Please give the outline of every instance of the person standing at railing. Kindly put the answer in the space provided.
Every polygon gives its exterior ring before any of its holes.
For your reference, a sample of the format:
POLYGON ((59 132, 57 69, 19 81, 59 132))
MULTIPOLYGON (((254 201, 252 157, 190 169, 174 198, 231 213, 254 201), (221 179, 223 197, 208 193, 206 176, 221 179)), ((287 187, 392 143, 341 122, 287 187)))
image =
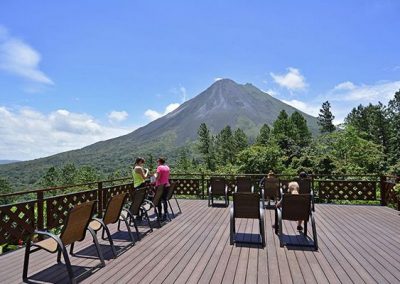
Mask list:
POLYGON ((146 180, 147 176, 148 178, 149 170, 144 168, 145 161, 144 158, 140 157, 137 157, 134 166, 132 170, 132 175, 134 183, 134 188, 136 189, 141 187, 145 185, 146 180))
POLYGON ((162 201, 158 206, 158 211, 161 216, 161 212, 162 206, 163 204, 164 210, 164 214, 161 219, 166 221, 168 212, 167 199, 168 192, 170 185, 169 180, 170 174, 170 170, 169 166, 165 164, 165 158, 161 157, 157 160, 157 162, 158 166, 155 174, 156 182, 155 182, 156 187, 160 185, 164 185, 164 190, 162 196, 162 201))

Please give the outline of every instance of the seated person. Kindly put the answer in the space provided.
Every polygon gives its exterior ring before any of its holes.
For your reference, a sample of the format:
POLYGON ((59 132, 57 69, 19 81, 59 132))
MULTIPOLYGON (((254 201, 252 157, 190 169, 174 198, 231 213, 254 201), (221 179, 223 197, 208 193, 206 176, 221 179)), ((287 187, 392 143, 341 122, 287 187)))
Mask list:
MULTIPOLYGON (((293 181, 288 184, 288 193, 295 195, 295 194, 299 194, 299 184, 297 182, 293 181)), ((302 224, 303 221, 302 220, 298 220, 297 230, 300 231, 304 230, 303 229, 302 224)), ((277 208, 281 207, 281 201, 279 201, 276 205, 277 208)))

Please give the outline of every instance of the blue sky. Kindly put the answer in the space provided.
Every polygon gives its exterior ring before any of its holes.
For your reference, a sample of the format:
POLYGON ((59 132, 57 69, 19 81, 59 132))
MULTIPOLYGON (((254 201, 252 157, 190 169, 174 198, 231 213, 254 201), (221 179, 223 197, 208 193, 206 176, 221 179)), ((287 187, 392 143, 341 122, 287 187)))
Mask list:
POLYGON ((324 100, 330 101, 338 123, 355 105, 381 101, 386 103, 400 87, 400 1, 379 0, 375 1, 260 1, 39 1, 6 0, 0 3, 0 159, 31 159, 85 146, 94 142, 125 134, 172 110, 182 103, 198 94, 219 78, 230 78, 240 83, 249 82, 272 95, 315 116, 324 100))

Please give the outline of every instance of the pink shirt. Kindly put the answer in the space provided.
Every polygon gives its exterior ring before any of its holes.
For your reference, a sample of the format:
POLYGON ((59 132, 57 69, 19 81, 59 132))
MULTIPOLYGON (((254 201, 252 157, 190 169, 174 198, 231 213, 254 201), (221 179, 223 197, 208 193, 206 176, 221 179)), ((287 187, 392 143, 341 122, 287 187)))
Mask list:
POLYGON ((157 174, 159 175, 159 179, 157 180, 156 181, 156 186, 161 185, 165 185, 169 186, 169 184, 170 168, 166 165, 159 165, 157 168, 157 174))

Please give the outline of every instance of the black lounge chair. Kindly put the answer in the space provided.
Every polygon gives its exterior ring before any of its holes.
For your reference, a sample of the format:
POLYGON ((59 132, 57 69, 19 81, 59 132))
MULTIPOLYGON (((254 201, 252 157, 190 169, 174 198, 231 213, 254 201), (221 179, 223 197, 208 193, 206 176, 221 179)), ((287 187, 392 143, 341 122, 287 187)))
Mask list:
MULTIPOLYGON (((162 197, 164 192, 164 185, 160 185, 156 187, 156 189, 155 194, 152 201, 146 200, 146 202, 143 208, 146 211, 148 211, 154 208, 157 220, 157 222, 160 228, 162 225, 161 216, 161 212, 158 212, 158 207, 162 201, 162 197)), ((170 221, 171 220, 168 213, 167 216, 167 217, 170 221)))
POLYGON ((248 177, 237 177, 236 180, 235 192, 250 192, 250 193, 254 192, 254 186, 251 179, 248 177))
POLYGON ((312 188, 312 180, 309 178, 298 178, 294 180, 299 184, 299 193, 304 194, 311 194, 311 202, 312 210, 315 211, 314 200, 314 194, 312 188))
POLYGON ((23 278, 24 282, 28 282, 28 274, 29 258, 30 254, 41 249, 43 249, 51 253, 58 253, 56 262, 61 263, 61 253, 63 256, 71 284, 76 282, 66 247, 66 246, 70 244, 70 254, 73 255, 74 242, 84 240, 87 229, 92 236, 102 267, 106 266, 104 260, 95 232, 89 227, 89 223, 94 213, 96 201, 90 201, 74 206, 69 212, 66 218, 60 235, 58 236, 46 231, 35 231, 27 243, 25 250, 25 254, 23 272, 23 278), (35 243, 31 243, 31 239, 34 234, 47 237, 43 240, 35 243), (36 248, 31 250, 31 246, 36 248))
POLYGON ((230 244, 232 245, 239 242, 235 240, 236 234, 235 218, 242 218, 259 219, 259 227, 261 239, 261 244, 264 248, 265 244, 265 240, 264 217, 264 210, 260 203, 260 199, 259 194, 255 193, 233 193, 233 204, 230 210, 230 244))
MULTIPOLYGON (((117 255, 109 229, 107 225, 112 224, 119 222, 120 218, 122 218, 126 225, 132 244, 133 245, 135 244, 135 240, 130 229, 128 222, 126 217, 121 214, 124 205, 128 195, 127 193, 123 193, 114 196, 109 199, 103 218, 95 218, 90 222, 89 227, 96 232, 102 229, 102 239, 105 239, 105 233, 106 233, 115 259, 117 255)), ((120 229, 118 225, 118 230, 120 229)))
POLYGON ((295 244, 285 243, 288 245, 314 247, 315 250, 318 250, 318 243, 316 227, 315 221, 314 217, 312 213, 311 202, 312 198, 311 194, 295 194, 283 193, 281 200, 281 206, 276 209, 275 228, 275 233, 277 233, 279 237, 281 248, 285 245, 283 242, 283 237, 282 228, 283 230, 282 221, 285 220, 296 221, 300 220, 304 220, 304 236, 307 237, 307 225, 309 221, 311 221, 313 236, 313 245, 295 244))
POLYGON ((170 208, 172 214, 175 219, 175 215, 172 207, 170 201, 173 197, 174 198, 176 203, 179 210, 180 215, 182 212, 177 199, 175 195, 176 182, 172 182, 174 183, 171 183, 169 188, 168 190, 167 201, 170 208))
POLYGON ((260 184, 261 194, 261 200, 264 207, 265 208, 271 208, 272 205, 274 209, 280 195, 280 182, 278 178, 264 178, 262 184, 260 184), (265 204, 266 200, 268 200, 268 204, 265 204), (271 202, 272 201, 275 203, 271 204, 271 202))
POLYGON ((208 191, 208 206, 214 206, 214 197, 223 197, 225 201, 224 205, 227 207, 229 205, 228 190, 228 186, 227 186, 225 178, 215 177, 211 177, 210 180, 210 185, 208 191))
MULTIPOLYGON (((145 207, 150 201, 146 200, 147 188, 142 186, 141 188, 131 191, 130 194, 131 203, 129 209, 123 209, 121 215, 126 216, 124 217, 129 217, 129 225, 133 225, 136 229, 138 236, 139 241, 140 239, 140 235, 138 229, 137 219, 139 215, 140 216, 146 219, 148 223, 150 230, 148 231, 152 232, 153 230, 147 211, 145 207)), ((118 230, 120 227, 120 223, 124 220, 120 218, 118 222, 118 230)))

